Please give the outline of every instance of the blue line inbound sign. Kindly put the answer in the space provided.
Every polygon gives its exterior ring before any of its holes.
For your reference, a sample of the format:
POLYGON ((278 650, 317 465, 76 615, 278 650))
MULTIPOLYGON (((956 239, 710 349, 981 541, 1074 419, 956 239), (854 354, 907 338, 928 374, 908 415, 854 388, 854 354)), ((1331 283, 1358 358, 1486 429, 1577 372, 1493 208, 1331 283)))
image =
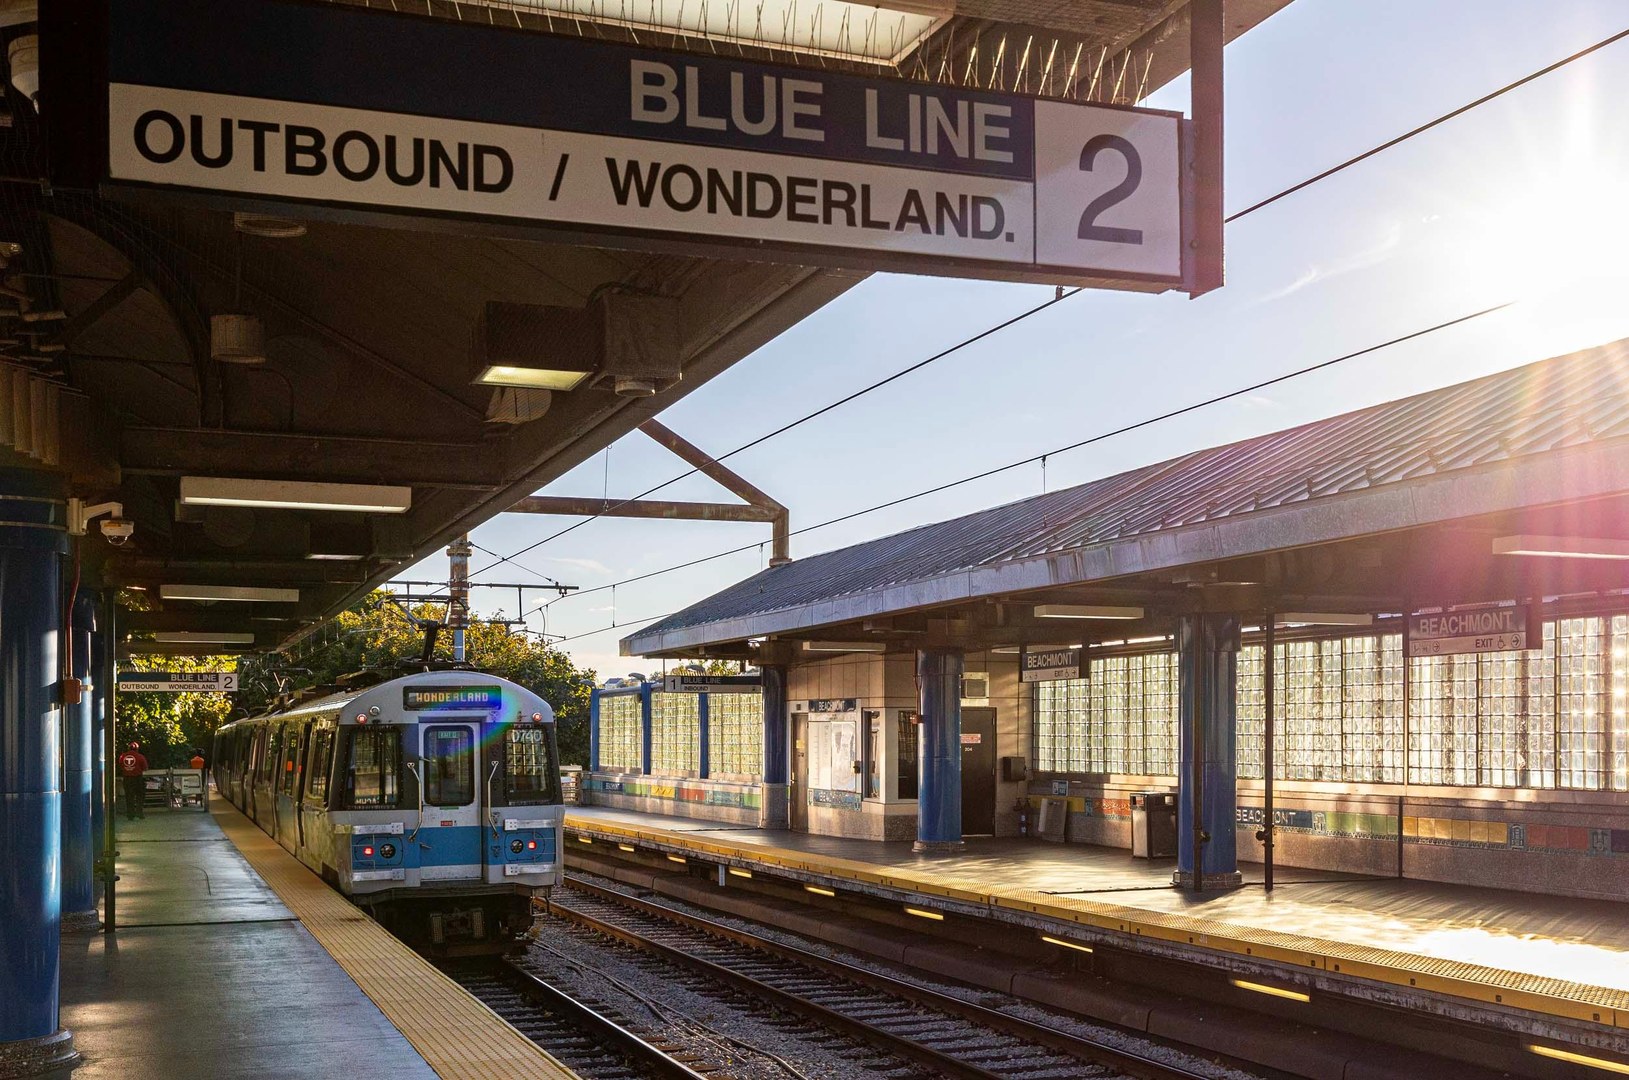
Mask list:
POLYGON ((293 0, 109 0, 107 180, 221 197, 244 205, 299 204, 311 215, 372 221, 377 215, 410 215, 528 235, 541 230, 610 245, 843 267, 1158 290, 1183 284, 1182 118, 1169 112, 1076 103, 647 48, 293 0))

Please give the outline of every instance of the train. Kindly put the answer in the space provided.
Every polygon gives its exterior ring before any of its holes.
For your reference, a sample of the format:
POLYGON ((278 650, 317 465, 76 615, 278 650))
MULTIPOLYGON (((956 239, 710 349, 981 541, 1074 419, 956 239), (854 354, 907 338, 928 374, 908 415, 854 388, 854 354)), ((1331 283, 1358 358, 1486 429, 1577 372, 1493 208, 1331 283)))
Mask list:
POLYGON ((505 951, 533 925, 534 898, 545 897, 563 879, 563 809, 554 713, 547 701, 513 682, 467 669, 420 672, 224 724, 215 734, 212 773, 217 790, 284 848, 401 939, 427 952, 448 956, 505 951))

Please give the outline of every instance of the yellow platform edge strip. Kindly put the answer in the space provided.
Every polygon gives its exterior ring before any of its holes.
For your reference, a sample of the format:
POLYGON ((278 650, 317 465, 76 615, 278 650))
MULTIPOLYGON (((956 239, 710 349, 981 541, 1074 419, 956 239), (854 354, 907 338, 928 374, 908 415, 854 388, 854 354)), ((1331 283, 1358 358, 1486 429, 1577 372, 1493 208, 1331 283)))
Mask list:
POLYGON ((879 873, 875 864, 751 844, 725 845, 716 841, 694 841, 685 832, 587 819, 567 814, 566 827, 589 834, 610 834, 714 856, 821 875, 834 880, 858 881, 966 903, 1021 911, 1092 928, 1266 960, 1525 1011, 1612 1026, 1629 1027, 1629 1007, 1617 1002, 1629 994, 1606 987, 1575 985, 1586 998, 1538 993, 1472 977, 1479 972, 1502 981, 1533 976, 1454 961, 1440 961, 1467 974, 1458 977, 1420 969, 1433 958, 1183 916, 1168 916, 1140 909, 1085 900, 1064 900, 1022 890, 982 891, 966 889, 900 872, 879 873), (1350 956, 1355 950, 1366 954, 1366 960, 1350 956))
POLYGON ((246 861, 328 953, 443 1080, 578 1080, 577 1076, 515 1028, 508 1024, 332 889, 249 820, 217 799, 210 806, 216 821, 246 861))

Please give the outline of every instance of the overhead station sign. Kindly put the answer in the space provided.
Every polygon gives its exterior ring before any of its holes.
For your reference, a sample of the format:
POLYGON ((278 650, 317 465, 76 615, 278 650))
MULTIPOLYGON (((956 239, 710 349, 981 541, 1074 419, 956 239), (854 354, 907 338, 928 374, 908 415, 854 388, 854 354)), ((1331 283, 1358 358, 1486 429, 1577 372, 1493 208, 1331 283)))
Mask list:
POLYGON ((1413 615, 1409 616, 1408 657, 1415 657, 1522 650, 1543 647, 1542 638, 1530 642, 1529 607, 1522 605, 1413 615))
POLYGON ((727 692, 746 693, 761 692, 763 684, 761 675, 667 675, 663 677, 663 691, 671 693, 727 692))
POLYGON ((1020 653, 1020 682, 1025 683, 1077 679, 1085 677, 1084 649, 1076 647, 1065 648, 1055 647, 1034 647, 1024 646, 1020 653))
POLYGON ((618 44, 293 0, 110 0, 107 173, 111 180, 264 200, 545 228, 600 242, 859 268, 1158 290, 1182 285, 1181 116, 1171 112, 1084 104, 618 44))
POLYGON ((142 671, 118 673, 117 690, 124 692, 236 692, 239 688, 239 675, 235 672, 171 672, 142 671))

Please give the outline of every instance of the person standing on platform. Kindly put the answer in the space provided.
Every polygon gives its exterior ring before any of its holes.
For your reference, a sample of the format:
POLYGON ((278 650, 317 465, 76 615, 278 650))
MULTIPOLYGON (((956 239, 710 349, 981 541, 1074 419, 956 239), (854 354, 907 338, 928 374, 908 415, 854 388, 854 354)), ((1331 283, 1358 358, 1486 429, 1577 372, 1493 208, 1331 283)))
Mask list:
POLYGON ((205 759, 201 749, 194 749, 188 766, 192 769, 202 771, 205 767, 205 759))
POLYGON ((117 766, 123 789, 125 805, 125 815, 128 821, 144 816, 145 783, 144 774, 148 767, 147 759, 141 754, 139 743, 131 742, 127 750, 118 757, 117 766))

